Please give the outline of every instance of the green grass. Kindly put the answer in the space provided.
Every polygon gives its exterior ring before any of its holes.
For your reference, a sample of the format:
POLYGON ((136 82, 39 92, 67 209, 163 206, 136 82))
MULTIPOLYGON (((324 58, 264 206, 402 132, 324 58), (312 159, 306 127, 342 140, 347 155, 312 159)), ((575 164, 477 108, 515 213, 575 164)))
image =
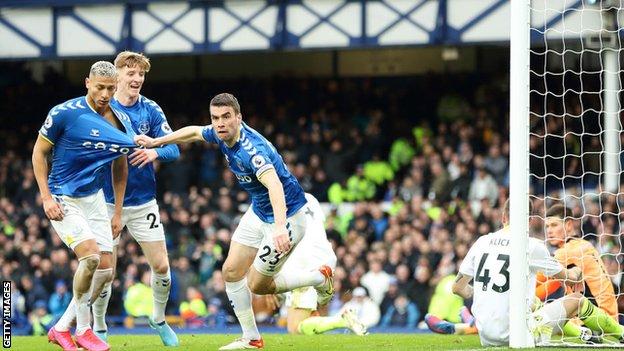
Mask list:
MULTIPOLYGON (((480 348, 478 337, 474 336, 453 336, 426 334, 376 334, 360 337, 352 335, 334 334, 329 334, 313 336, 297 336, 282 334, 267 334, 263 335, 265 342, 265 350, 270 351, 319 350, 351 350, 355 351, 372 350, 448 350, 480 348)), ((210 334, 181 334, 180 336, 181 346, 176 350, 215 350, 240 336, 238 335, 210 334)), ((109 338, 111 350, 149 350, 164 349, 157 335, 114 335, 109 338)), ((12 337, 12 348, 19 350, 43 351, 48 350, 61 350, 57 345, 49 344, 46 337, 12 337)))
MULTIPOLYGON (((342 350, 363 351, 367 350, 384 351, 395 350, 399 351, 414 350, 458 350, 477 349, 481 348, 477 335, 467 336, 441 335, 431 334, 374 334, 363 337, 344 334, 329 334, 313 336, 295 336, 283 334, 264 334, 265 350, 269 351, 342 350)), ((235 339, 239 335, 209 334, 180 334, 181 346, 175 350, 199 350, 204 351, 215 350, 235 339)), ((111 350, 151 350, 164 349, 157 335, 115 335, 110 337, 111 350)), ((35 351, 60 350, 59 346, 47 343, 47 337, 12 337, 12 348, 16 350, 31 350, 35 351)), ((549 350, 571 350, 567 349, 548 348, 549 350)), ((491 348, 486 350, 495 350, 491 348)))

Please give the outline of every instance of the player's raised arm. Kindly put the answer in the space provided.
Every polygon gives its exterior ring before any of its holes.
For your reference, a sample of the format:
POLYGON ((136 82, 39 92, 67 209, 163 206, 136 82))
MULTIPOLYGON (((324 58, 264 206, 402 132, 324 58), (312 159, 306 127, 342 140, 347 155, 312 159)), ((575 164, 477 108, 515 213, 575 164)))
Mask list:
POLYGON ((135 136, 134 140, 138 145, 150 148, 159 147, 163 145, 195 142, 197 141, 204 140, 202 133, 204 127, 200 126, 186 126, 168 135, 157 138, 152 138, 145 135, 141 135, 135 136))
POLYGON ((34 173, 40 192, 43 204, 44 211, 47 217, 51 220, 62 221, 64 214, 64 212, 60 204, 57 203, 52 197, 48 184, 49 167, 47 157, 51 152, 54 145, 39 134, 34 146, 32 156, 32 161, 34 173))
POLYGON ((275 227, 273 235, 273 240, 275 247, 278 252, 287 252, 291 247, 286 226, 287 209, 283 186, 274 168, 270 168, 262 173, 257 179, 268 189, 269 198, 273 211, 275 222, 275 227))
POLYGON ((115 199, 114 208, 114 213, 111 222, 113 238, 116 238, 120 233, 123 228, 121 219, 127 181, 128 175, 128 166, 126 157, 119 157, 112 162, 112 181, 115 199))

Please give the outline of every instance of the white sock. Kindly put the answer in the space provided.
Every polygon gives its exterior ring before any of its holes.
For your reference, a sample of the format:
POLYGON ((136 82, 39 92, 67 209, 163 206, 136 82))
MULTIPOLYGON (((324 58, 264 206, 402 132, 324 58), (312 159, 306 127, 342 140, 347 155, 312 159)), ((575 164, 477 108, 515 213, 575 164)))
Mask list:
POLYGON ((308 286, 316 286, 323 283, 325 279, 324 275, 320 271, 316 270, 315 271, 301 272, 280 272, 274 276, 274 281, 276 288, 276 293, 281 293, 292 290, 298 288, 308 286))
POLYGON ((251 302, 251 292, 248 286, 246 277, 237 282, 225 282, 226 293, 230 301, 243 332, 243 338, 254 340, 260 339, 260 335, 258 330, 256 324, 251 302))
POLYGON ((93 285, 93 276, 100 261, 100 257, 99 254, 94 254, 80 259, 78 265, 73 282, 73 290, 75 302, 76 320, 77 325, 75 334, 80 335, 86 330, 90 328, 90 315, 89 302, 91 295, 91 288, 93 285))
POLYGON ((82 335, 86 330, 91 328, 90 325, 90 306, 89 302, 90 298, 90 294, 84 294, 79 298, 77 299, 76 304, 76 335, 82 335))
MULTIPOLYGON (((108 305, 111 296, 112 290, 112 282, 106 282, 103 288, 100 293, 95 300, 91 303, 92 308, 93 320, 93 329, 96 331, 107 331, 107 327, 105 319, 108 305)), ((94 284, 95 282, 95 275, 94 277, 94 284)))
POLYGON ((74 296, 70 302, 67 308, 61 317, 57 322, 54 327, 57 331, 64 332, 69 330, 76 316, 76 300, 74 296))
POLYGON ((165 319, 165 312, 166 306, 169 296, 171 285, 171 279, 170 270, 168 270, 166 274, 158 274, 152 270, 151 279, 151 288, 152 286, 154 300, 153 305, 153 313, 152 317, 155 323, 162 323, 165 319))

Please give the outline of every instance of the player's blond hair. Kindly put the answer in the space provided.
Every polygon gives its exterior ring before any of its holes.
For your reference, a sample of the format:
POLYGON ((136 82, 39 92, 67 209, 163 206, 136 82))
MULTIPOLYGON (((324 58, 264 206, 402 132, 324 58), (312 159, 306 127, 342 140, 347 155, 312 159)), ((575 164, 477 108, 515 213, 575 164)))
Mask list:
POLYGON ((131 68, 136 66, 148 73, 151 67, 150 60, 143 54, 130 51, 123 51, 118 54, 114 61, 114 64, 117 69, 127 67, 131 68))
POLYGON ((93 64, 90 69, 89 76, 91 77, 95 76, 108 77, 117 77, 117 71, 115 67, 110 62, 106 61, 98 61, 93 64))

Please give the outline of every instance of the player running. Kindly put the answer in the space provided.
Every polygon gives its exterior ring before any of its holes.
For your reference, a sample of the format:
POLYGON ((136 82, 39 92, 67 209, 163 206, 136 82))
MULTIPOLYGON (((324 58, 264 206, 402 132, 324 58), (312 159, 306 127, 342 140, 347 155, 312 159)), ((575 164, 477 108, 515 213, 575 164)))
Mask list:
POLYGON ((73 297, 69 306, 56 325, 49 330, 48 340, 59 345, 65 350, 77 350, 76 344, 88 350, 109 350, 108 344, 102 341, 92 332, 89 322, 89 301, 93 278, 96 268, 105 269, 112 264, 111 253, 113 245, 113 236, 118 236, 121 230, 121 213, 127 178, 127 161, 125 156, 131 151, 134 145, 130 128, 129 120, 126 116, 110 107, 109 102, 116 90, 117 72, 110 62, 100 61, 91 66, 89 76, 85 81, 88 95, 70 100, 55 107, 50 111, 39 133, 33 151, 32 159, 34 172, 40 191, 45 213, 61 240, 75 252, 79 262, 73 279, 73 297), (105 166, 112 162, 112 180, 115 197, 113 218, 109 219, 102 189, 105 178, 111 178, 111 170, 105 166), (70 325, 75 316, 77 323, 75 344, 69 331, 70 325), (52 167, 50 173, 47 158, 52 153, 52 167))
POLYGON ((224 93, 216 96, 210 101, 211 126, 190 126, 182 128, 169 135, 153 139, 145 135, 137 136, 135 142, 150 148, 168 144, 202 141, 218 144, 238 182, 251 196, 252 204, 242 218, 232 237, 232 243, 223 268, 226 291, 243 331, 243 337, 225 346, 219 350, 262 348, 264 344, 256 325, 251 303, 251 292, 263 295, 280 293, 306 286, 313 286, 317 289, 319 304, 326 304, 333 294, 333 271, 327 264, 313 271, 279 272, 294 247, 301 241, 308 226, 321 224, 320 209, 308 203, 303 190, 296 179, 288 170, 281 157, 272 144, 259 133, 242 122, 240 105, 232 94, 224 93))
MULTIPOLYGON (((139 243, 151 269, 151 284, 153 296, 153 311, 149 323, 159 334, 164 346, 178 346, 179 342, 175 333, 165 321, 165 310, 171 286, 171 277, 163 226, 160 222, 159 209, 156 199, 156 184, 154 168, 151 162, 157 160, 166 162, 176 160, 179 156, 179 150, 175 144, 156 149, 137 149, 129 156, 130 164, 143 167, 129 167, 128 183, 121 220, 122 227, 127 227, 130 234, 139 243)), ((149 59, 142 54, 125 51, 118 54, 114 62, 119 74, 117 89, 111 103, 112 107, 128 115, 134 132, 152 137, 158 137, 171 133, 166 117, 157 103, 139 94, 151 65, 149 59)), ((93 330, 102 340, 107 341, 107 328, 105 317, 111 294, 111 285, 114 275, 114 269, 107 275, 94 275, 94 282, 103 288, 101 294, 92 296, 93 320, 93 330)), ((112 216, 114 212, 114 194, 112 182, 107 178, 104 187, 104 192, 108 208, 108 213, 112 216)), ((114 239, 113 260, 116 264, 118 237, 114 239)))

